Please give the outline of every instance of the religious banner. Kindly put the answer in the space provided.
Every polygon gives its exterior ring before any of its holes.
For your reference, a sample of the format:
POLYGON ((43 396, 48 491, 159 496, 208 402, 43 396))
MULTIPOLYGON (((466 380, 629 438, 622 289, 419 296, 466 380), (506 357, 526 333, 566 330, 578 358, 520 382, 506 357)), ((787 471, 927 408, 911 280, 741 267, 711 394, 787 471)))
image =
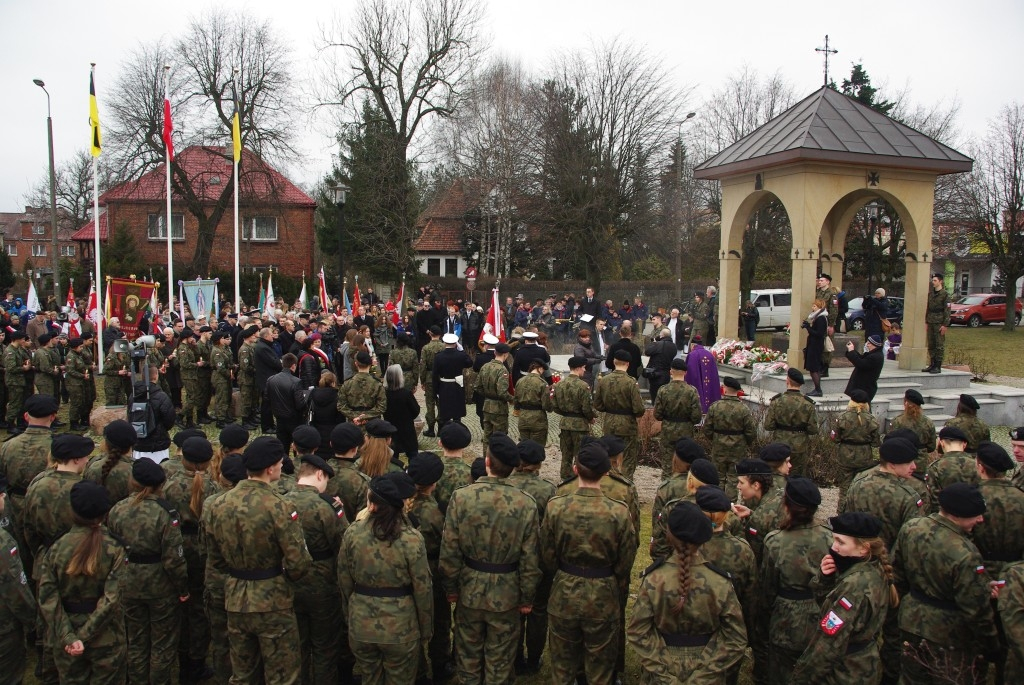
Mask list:
POLYGON ((182 302, 186 302, 193 317, 198 320, 200 316, 206 316, 209 322, 215 322, 219 315, 219 279, 202 280, 198 279, 190 281, 179 281, 180 294, 182 302))
POLYGON ((120 321, 122 331, 127 339, 133 340, 139 336, 139 323, 144 314, 148 311, 154 290, 158 287, 157 283, 133 279, 115 278, 108 277, 108 300, 107 305, 111 317, 117 317, 120 321))

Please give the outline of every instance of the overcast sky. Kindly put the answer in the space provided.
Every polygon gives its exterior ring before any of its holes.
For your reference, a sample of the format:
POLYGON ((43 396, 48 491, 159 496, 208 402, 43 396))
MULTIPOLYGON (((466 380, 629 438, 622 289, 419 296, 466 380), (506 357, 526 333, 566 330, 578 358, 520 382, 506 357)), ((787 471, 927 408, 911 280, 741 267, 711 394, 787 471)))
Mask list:
MULTIPOLYGON (((493 51, 522 62, 529 71, 540 70, 553 53, 617 37, 644 45, 663 62, 680 84, 696 87, 690 108, 698 111, 701 97, 747 64, 764 75, 779 70, 802 98, 822 85, 822 61, 813 49, 822 46, 826 32, 839 53, 833 57, 833 79, 840 82, 854 62, 861 61, 876 84, 895 90, 909 85, 915 103, 931 104, 957 96, 961 103, 960 125, 968 136, 982 131, 1001 106, 1024 94, 1024 54, 1020 33, 1024 25, 1024 3, 1019 0, 905 0, 883 3, 848 3, 796 0, 773 3, 745 0, 699 2, 672 0, 487 0, 486 28, 493 51)), ((337 12, 343 20, 354 3, 350 0, 225 0, 215 3, 192 0, 158 3, 117 0, 0 0, 0 43, 5 47, 0 69, 0 91, 6 100, 0 119, 4 142, 0 147, 0 211, 19 211, 31 186, 46 173, 46 97, 31 81, 43 78, 52 97, 56 162, 58 166, 88 144, 88 75, 90 62, 97 62, 97 86, 103 122, 105 90, 115 79, 125 56, 141 42, 175 37, 192 17, 214 6, 241 9, 271 21, 293 45, 299 74, 307 73, 319 24, 329 23, 337 12)), ((310 184, 329 169, 333 145, 326 128, 302 116, 299 145, 304 163, 286 171, 301 184, 310 184)))

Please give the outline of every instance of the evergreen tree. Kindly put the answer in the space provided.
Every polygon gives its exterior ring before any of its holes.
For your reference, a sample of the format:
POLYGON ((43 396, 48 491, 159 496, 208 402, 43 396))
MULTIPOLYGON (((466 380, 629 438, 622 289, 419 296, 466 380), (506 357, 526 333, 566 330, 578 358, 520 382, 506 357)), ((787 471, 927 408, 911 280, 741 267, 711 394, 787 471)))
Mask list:
POLYGON ((861 103, 883 114, 888 116, 897 103, 885 100, 877 101, 875 99, 878 93, 877 89, 871 85, 871 78, 860 63, 853 65, 849 79, 843 79, 841 91, 844 95, 850 96, 861 103))
POLYGON ((13 267, 12 262, 8 254, 4 250, 0 252, 0 290, 10 289, 15 285, 16 277, 13 271, 13 267))
POLYGON ((133 235, 126 221, 118 221, 108 242, 101 252, 101 265, 103 273, 115 277, 129 277, 132 273, 141 276, 146 268, 143 260, 140 255, 133 235))

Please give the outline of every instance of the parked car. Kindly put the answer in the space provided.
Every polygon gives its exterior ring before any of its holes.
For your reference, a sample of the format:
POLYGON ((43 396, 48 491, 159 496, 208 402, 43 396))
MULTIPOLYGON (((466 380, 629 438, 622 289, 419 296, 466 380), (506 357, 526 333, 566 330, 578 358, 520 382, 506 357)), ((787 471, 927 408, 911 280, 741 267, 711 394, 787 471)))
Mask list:
MULTIPOLYGON (((865 312, 863 308, 863 297, 857 297, 848 301, 848 309, 846 319, 847 330, 855 330, 859 331, 864 329, 865 312)), ((898 325, 902 325, 903 312, 904 306, 904 298, 894 297, 888 297, 888 315, 885 317, 892 323, 898 325)))
MULTIPOLYGON (((970 327, 976 327, 993 323, 1004 323, 1006 314, 1006 295, 993 294, 966 295, 950 305, 950 320, 953 325, 966 325, 970 327)), ((1016 313, 1015 318, 1016 324, 1020 325, 1022 310, 1022 301, 1018 298, 1015 302, 1016 313)))
MULTIPOLYGON (((773 328, 779 331, 784 330, 786 325, 790 323, 792 293, 791 289, 766 289, 762 290, 752 290, 750 298, 759 312, 759 329, 773 328)), ((741 309, 744 303, 740 302, 741 309)))

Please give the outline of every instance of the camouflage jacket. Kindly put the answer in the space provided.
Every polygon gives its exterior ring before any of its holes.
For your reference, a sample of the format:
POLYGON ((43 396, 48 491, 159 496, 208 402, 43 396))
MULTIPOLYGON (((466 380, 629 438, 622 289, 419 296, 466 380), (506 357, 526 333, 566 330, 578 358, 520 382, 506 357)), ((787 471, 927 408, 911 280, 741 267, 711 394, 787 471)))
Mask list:
POLYGON ((444 344, 439 340, 432 340, 425 345, 421 350, 420 355, 420 382, 426 390, 433 388, 433 365, 434 359, 438 352, 444 349, 444 344))
POLYGON ((32 359, 34 368, 37 373, 41 373, 49 376, 55 378, 59 375, 59 363, 55 364, 51 352, 50 348, 40 348, 35 351, 32 359))
POLYGON ((494 358, 482 367, 477 378, 477 388, 484 398, 483 407, 484 412, 495 414, 508 414, 508 405, 514 399, 509 390, 509 372, 503 363, 494 358))
POLYGON ((929 503, 931 511, 938 511, 938 494, 945 488, 955 483, 960 482, 978 485, 980 481, 976 468, 975 458, 963 452, 946 452, 929 466, 927 474, 927 485, 929 493, 929 503))
POLYGON ((925 319, 926 324, 937 324, 949 327, 950 323, 950 310, 948 306, 950 300, 948 292, 942 287, 937 291, 931 286, 928 292, 925 319))
POLYGON ((1005 682, 1024 682, 1024 563, 1018 562, 1004 569, 1004 578, 1007 582, 998 599, 998 608, 1010 653, 1006 664, 1005 682))
POLYGON ((169 596, 180 597, 188 594, 188 576, 177 512, 166 502, 153 495, 149 495, 139 503, 133 498, 120 501, 109 511, 107 523, 109 529, 127 547, 128 563, 120 575, 120 590, 122 598, 143 599, 156 599, 169 596))
POLYGON ((991 440, 991 434, 989 426, 979 418, 965 415, 958 415, 945 422, 945 426, 956 427, 963 431, 968 437, 966 452, 976 454, 980 442, 991 440))
MULTIPOLYGON (((206 566, 205 548, 199 541, 199 515, 192 511, 190 503, 194 472, 190 466, 168 473, 163 489, 164 497, 178 513, 186 561, 191 569, 202 569, 206 566)), ((218 485, 204 477, 202 500, 214 494, 220 489, 218 485)))
POLYGON ((182 378, 188 380, 198 380, 198 369, 199 353, 195 344, 188 342, 184 342, 176 347, 176 356, 178 360, 182 378))
POLYGON ((535 373, 526 373, 515 385, 514 407, 519 413, 519 426, 527 425, 535 429, 545 429, 548 424, 547 413, 550 402, 550 387, 543 377, 535 373))
POLYGON ((658 390, 654 405, 654 414, 656 419, 662 422, 661 440, 671 445, 683 437, 693 437, 696 425, 701 421, 702 415, 700 400, 695 388, 682 380, 677 380, 661 386, 658 390))
POLYGON ((842 509, 843 513, 856 511, 870 513, 882 521, 882 531, 880 537, 885 541, 887 549, 891 550, 901 528, 910 520, 928 514, 929 509, 927 503, 909 481, 875 467, 865 472, 855 479, 849 488, 842 509))
POLYGON ((223 609, 224 603, 224 586, 227 575, 222 571, 214 568, 210 561, 208 551, 210 542, 208 530, 212 515, 222 505, 219 501, 229 489, 220 489, 205 499, 200 522, 200 537, 199 541, 207 561, 204 572, 204 600, 209 600, 218 608, 223 609))
POLYGON ((232 368, 234 364, 234 359, 230 347, 225 347, 222 345, 218 345, 211 350, 211 366, 214 379, 230 383, 232 374, 232 368))
POLYGON ((255 385, 254 351, 255 343, 243 343, 238 350, 238 377, 239 385, 255 385))
POLYGON ((533 498, 537 505, 539 521, 543 523, 547 505, 551 498, 555 496, 557 491, 556 486, 540 476, 539 472, 530 472, 516 471, 506 479, 506 482, 515 486, 533 498))
POLYGON ((1024 494, 1006 479, 981 480, 979 487, 986 503, 986 509, 983 522, 976 525, 972 532, 972 538, 980 553, 992 579, 1000 579, 1002 570, 1008 563, 1024 559, 1024 509, 1024 494))
POLYGON ((832 545, 832 533, 822 525, 806 524, 787 530, 774 530, 765 537, 760 590, 762 607, 771 613, 769 644, 796 652, 803 650, 812 638, 818 623, 819 607, 811 590, 811 583, 817 573, 821 561, 832 545))
POLYGON ((328 481, 325 493, 332 498, 336 496, 341 499, 345 516, 349 523, 354 522, 357 513, 366 507, 367 488, 370 479, 357 468, 355 460, 335 458, 328 459, 328 463, 335 472, 335 476, 328 481))
POLYGON ((442 533, 444 522, 444 515, 440 510, 436 501, 432 496, 422 496, 418 494, 413 500, 408 515, 410 520, 423 537, 427 557, 431 567, 432 576, 436 578, 437 566, 440 554, 442 533))
POLYGON ((213 369, 212 364, 212 356, 213 346, 212 342, 205 342, 198 340, 196 344, 196 350, 197 362, 201 360, 205 363, 201 366, 197 366, 197 370, 202 373, 211 374, 213 369))
POLYGON ((595 419, 597 415, 593 408, 591 391, 585 380, 570 373, 552 386, 550 397, 549 411, 553 411, 560 416, 559 426, 561 430, 589 433, 591 421, 595 419))
POLYGON ((102 452, 91 457, 82 475, 86 479, 102 485, 108 490, 112 505, 129 497, 130 487, 129 483, 132 469, 132 455, 130 454, 121 457, 108 473, 105 483, 102 479, 103 468, 107 458, 106 453, 102 452))
POLYGON ((7 440, 0 446, 0 474, 8 479, 8 489, 6 503, 6 513, 13 520, 15 534, 22 542, 21 533, 24 515, 24 501, 28 487, 32 481, 47 468, 53 434, 50 428, 44 427, 28 426, 22 434, 7 440))
POLYGON ((774 440, 784 442, 797 452, 805 452, 809 447, 809 438, 818 434, 819 419, 813 401, 806 397, 797 390, 788 390, 772 398, 765 417, 764 425, 765 431, 772 431, 774 440))
MULTIPOLYGON (((609 498, 626 503, 630 513, 630 517, 634 524, 634 528, 638 537, 640 529, 640 513, 638 492, 632 481, 614 469, 612 469, 600 479, 601 491, 609 498)), ((561 482, 557 487, 556 494, 561 495, 572 494, 577 488, 578 477, 572 477, 561 482)))
POLYGON ((77 350, 69 350, 65 364, 65 378, 69 387, 77 387, 84 382, 86 374, 91 374, 90 364, 86 357, 77 350))
POLYGON ((754 553, 759 566, 763 562, 764 550, 764 542, 768 534, 778 529, 783 515, 783 504, 784 484, 782 489, 776 488, 766 494, 753 506, 751 514, 742 525, 742 534, 754 553))
POLYGON ((301 582, 292 584, 296 595, 304 593, 315 596, 334 587, 337 581, 337 571, 336 564, 343 534, 348 525, 343 505, 337 505, 329 495, 321 495, 313 486, 298 484, 295 489, 283 496, 284 501, 297 512, 306 546, 313 561, 309 573, 302 578, 301 582))
POLYGON ((756 614, 756 599, 758 595, 758 571, 757 560, 751 547, 742 537, 738 537, 722 529, 717 529, 708 542, 703 545, 701 551, 707 560, 717 568, 728 573, 737 596, 743 609, 745 621, 749 635, 754 624, 753 620, 756 614))
POLYGON ((31 351, 16 345, 12 344, 6 347, 3 354, 3 359, 6 376, 6 385, 13 387, 20 387, 25 385, 26 381, 26 371, 23 365, 25 361, 31 361, 31 351))
POLYGON ((825 302, 828 314, 828 326, 834 326, 837 320, 838 314, 838 290, 831 285, 824 289, 816 288, 815 295, 815 299, 820 299, 825 302))
POLYGON ((20 553, 16 541, 4 529, 0 527, 0 635, 5 635, 15 630, 16 626, 20 625, 23 632, 29 631, 35 623, 36 604, 21 562, 20 553))
POLYGON ((860 411, 853 409, 848 409, 839 416, 832 434, 833 440, 838 443, 837 454, 840 463, 846 470, 859 471, 872 467, 876 462, 873 450, 881 443, 878 420, 868 411, 860 411))
POLYGON ((475 483, 457 490, 453 493, 446 512, 439 569, 440 577, 447 595, 457 595, 459 603, 469 608, 502 613, 517 607, 532 605, 536 589, 541 577, 537 549, 538 522, 536 504, 529 495, 500 479, 485 475, 475 483), (509 570, 497 573, 471 568, 468 563, 481 564, 498 564, 509 570))
POLYGON ((385 389, 379 380, 365 372, 357 372, 340 387, 338 392, 337 409, 342 414, 350 421, 361 415, 368 419, 381 418, 388 407, 385 389))
POLYGON ((396 348, 391 351, 389 358, 389 364, 397 364, 402 368, 404 379, 404 387, 412 392, 418 383, 419 371, 419 363, 415 350, 411 348, 396 348))
MULTIPOLYGON (((652 532, 658 526, 658 522, 668 503, 673 501, 694 500, 688 488, 688 473, 673 473, 661 483, 657 491, 652 508, 652 532)), ((668 552, 664 551, 660 556, 667 556, 668 552)), ((656 557, 652 553, 652 559, 656 557)))
POLYGON ((116 352, 112 347, 104 360, 103 375, 107 377, 119 377, 121 371, 130 369, 130 358, 128 354, 116 352))
POLYGON ((593 403, 593 410, 604 413, 602 426, 605 434, 613 434, 620 437, 635 435, 638 429, 636 420, 644 415, 645 407, 636 381, 624 371, 613 371, 597 380, 593 403))
POLYGON ((454 491, 472 483, 471 467, 463 458, 453 457, 442 457, 444 468, 441 478, 438 482, 434 492, 434 497, 442 514, 446 513, 449 502, 454 491))
POLYGON ((703 430, 712 441, 711 454, 715 456, 725 455, 740 458, 746 455, 749 448, 753 444, 756 437, 756 424, 750 411, 736 396, 726 396, 709 407, 703 430))
POLYGON ((926 416, 922 415, 913 420, 904 413, 900 413, 890 424, 889 432, 902 428, 907 428, 914 432, 920 445, 917 462, 918 470, 923 472, 927 471, 929 454, 936 450, 937 433, 933 422, 926 416))
POLYGON ((31 483, 24 500, 23 527, 24 543, 31 550, 36 561, 35 570, 40 568, 39 562, 45 550, 74 526, 70 500, 70 489, 82 478, 76 473, 47 469, 38 475, 31 483))

